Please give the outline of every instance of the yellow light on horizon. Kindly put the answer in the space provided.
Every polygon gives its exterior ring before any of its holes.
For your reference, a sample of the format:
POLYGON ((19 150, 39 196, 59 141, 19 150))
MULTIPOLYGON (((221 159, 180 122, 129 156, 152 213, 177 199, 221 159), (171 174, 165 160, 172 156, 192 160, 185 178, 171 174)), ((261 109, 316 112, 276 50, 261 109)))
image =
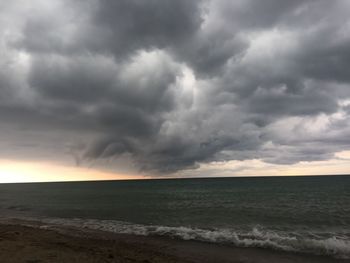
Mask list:
POLYGON ((56 163, 20 161, 0 159, 0 183, 33 182, 73 181, 104 180, 146 179, 155 178, 176 178, 180 177, 217 176, 223 177, 228 176, 291 176, 302 175, 349 174, 350 170, 350 151, 343 151, 335 154, 334 158, 329 160, 309 162, 301 162, 289 165, 279 165, 266 163, 258 159, 240 161, 235 160, 224 162, 214 162, 206 164, 202 164, 199 169, 183 171, 173 175, 149 176, 130 174, 124 174, 98 170, 94 168, 61 165, 56 163))
POLYGON ((67 166, 50 163, 17 161, 9 160, 0 160, 0 183, 34 182, 49 182, 58 181, 101 180, 111 180, 134 179, 142 179, 142 176, 125 174, 121 174, 96 170, 91 168, 81 167, 67 166))

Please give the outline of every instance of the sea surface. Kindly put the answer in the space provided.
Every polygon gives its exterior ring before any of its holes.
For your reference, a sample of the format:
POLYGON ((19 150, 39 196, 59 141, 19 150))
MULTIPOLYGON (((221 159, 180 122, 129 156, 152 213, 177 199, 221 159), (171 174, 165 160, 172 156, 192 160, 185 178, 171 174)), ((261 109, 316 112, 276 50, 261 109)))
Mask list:
POLYGON ((50 225, 62 225, 141 235, 161 235, 188 240, 197 240, 243 247, 254 247, 332 256, 338 258, 350 258, 350 176, 315 176, 311 177, 284 177, 189 179, 82 182, 50 183, 0 184, 0 218, 15 218, 34 219, 50 225))

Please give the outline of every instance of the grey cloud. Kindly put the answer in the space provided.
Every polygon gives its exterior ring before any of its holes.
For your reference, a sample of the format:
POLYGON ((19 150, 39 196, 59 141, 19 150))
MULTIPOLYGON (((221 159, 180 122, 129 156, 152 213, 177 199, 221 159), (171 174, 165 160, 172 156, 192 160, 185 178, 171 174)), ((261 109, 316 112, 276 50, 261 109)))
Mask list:
POLYGON ((29 83, 33 89, 34 89, 43 96, 56 100, 69 101, 88 103, 92 101, 96 101, 100 99, 104 99, 109 93, 114 80, 115 68, 114 70, 115 64, 110 60, 108 58, 91 56, 70 58, 58 56, 54 56, 50 57, 39 57, 34 59, 29 77, 29 83))
MULTIPOLYGON (((145 2, 133 0, 68 1, 52 0, 43 12, 39 6, 25 16, 13 15, 17 33, 10 38, 1 35, 4 41, 1 48, 13 66, 0 61, 0 101, 1 105, 0 122, 10 126, 23 120, 23 126, 32 134, 46 134, 48 139, 38 144, 62 151, 62 147, 55 148, 55 136, 65 133, 79 163, 103 159, 113 160, 119 156, 130 157, 138 168, 146 173, 170 173, 199 167, 200 163, 231 160, 260 159, 270 163, 289 164, 300 161, 327 160, 336 152, 350 148, 349 142, 345 139, 349 134, 349 110, 339 102, 350 98, 350 67, 348 3, 344 1, 280 1, 276 0, 254 1, 187 1, 154 0, 145 2), (319 129, 308 131, 314 120, 319 122, 319 129), (77 136, 82 138, 78 147, 71 143, 77 136), (24 62, 17 57, 24 53, 29 58, 24 62), (19 71, 20 81, 13 77, 19 71)), ((26 145, 23 133, 7 139, 22 141, 19 145, 26 145)), ((32 151, 43 151, 40 146, 32 151)))
POLYGON ((162 48, 173 45, 175 46, 181 43, 187 39, 198 30, 201 22, 200 7, 201 1, 187 0, 174 1, 168 0, 163 1, 155 0, 144 2, 134 0, 130 1, 124 0, 116 1, 100 0, 97 12, 94 15, 94 21, 98 27, 106 32, 106 38, 107 42, 114 53, 119 54, 139 49, 162 48))
POLYGON ((276 91, 275 90, 257 89, 255 93, 248 99, 248 105, 246 105, 247 111, 263 114, 267 114, 271 116, 278 115, 278 116, 285 115, 313 115, 321 113, 332 113, 337 111, 338 107, 337 101, 329 94, 323 93, 316 89, 308 89, 304 88, 301 93, 288 93, 284 85, 276 91))
POLYGON ((192 0, 166 1, 153 0, 145 2, 133 0, 129 1, 124 0, 112 1, 107 0, 85 1, 63 1, 58 1, 64 15, 51 17, 49 12, 29 17, 25 23, 21 39, 13 44, 18 47, 24 48, 32 52, 50 53, 54 52, 60 54, 89 52, 89 51, 109 54, 113 54, 118 58, 122 58, 140 49, 147 50, 157 48, 165 48, 178 45, 186 41, 197 31, 201 23, 201 1, 192 0))

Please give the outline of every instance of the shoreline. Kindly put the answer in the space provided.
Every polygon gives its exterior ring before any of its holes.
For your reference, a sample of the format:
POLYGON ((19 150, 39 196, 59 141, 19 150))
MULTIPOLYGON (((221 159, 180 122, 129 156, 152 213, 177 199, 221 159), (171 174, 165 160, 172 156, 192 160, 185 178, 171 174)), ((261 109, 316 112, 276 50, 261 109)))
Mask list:
POLYGON ((129 234, 119 234, 101 231, 57 226, 48 226, 35 221, 15 220, 1 220, 0 225, 0 262, 24 262, 28 263, 51 262, 132 262, 164 262, 175 263, 179 262, 208 263, 214 262, 227 263, 231 262, 250 263, 260 262, 283 263, 301 262, 320 263, 350 262, 350 259, 337 259, 326 256, 317 256, 299 253, 294 253, 258 248, 243 248, 197 241, 190 241, 158 236, 141 236, 129 234))

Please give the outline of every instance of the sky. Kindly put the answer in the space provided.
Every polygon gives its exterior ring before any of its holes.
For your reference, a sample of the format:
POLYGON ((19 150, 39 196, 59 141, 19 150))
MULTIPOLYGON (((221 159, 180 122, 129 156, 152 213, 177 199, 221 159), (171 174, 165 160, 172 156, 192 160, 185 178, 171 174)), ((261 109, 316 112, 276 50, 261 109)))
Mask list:
POLYGON ((120 179, 213 176, 243 176, 337 174, 350 173, 350 0, 298 0, 290 1, 268 0, 13 0, 0 2, 0 182, 120 179))

